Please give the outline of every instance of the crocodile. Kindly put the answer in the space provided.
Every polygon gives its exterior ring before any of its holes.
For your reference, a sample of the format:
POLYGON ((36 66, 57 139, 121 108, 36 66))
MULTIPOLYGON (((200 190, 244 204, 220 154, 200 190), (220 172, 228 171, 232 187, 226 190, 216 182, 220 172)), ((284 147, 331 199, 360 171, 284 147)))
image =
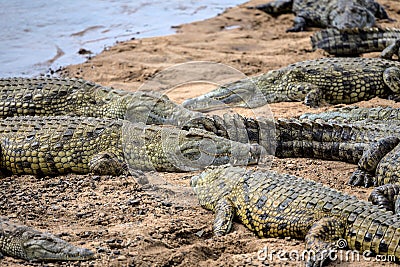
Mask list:
POLYGON ((140 123, 160 125, 172 125, 183 129, 198 128, 215 133, 224 132, 210 117, 202 113, 189 110, 171 101, 167 96, 157 92, 145 91, 130 92, 100 85, 86 80, 73 78, 50 78, 44 77, 34 78, 14 77, 12 78, 0 78, 0 118, 16 116, 58 116, 62 115, 73 116, 100 117, 128 120, 133 123, 140 123), (211 124, 214 128, 206 128, 211 124))
MULTIPOLYGON (((357 164, 357 169, 349 179, 350 185, 378 186, 391 183, 399 183, 400 179, 400 134, 400 124, 382 120, 361 120, 356 123, 351 123, 336 121, 326 121, 319 119, 312 120, 291 118, 287 119, 282 118, 275 120, 264 118, 246 118, 238 114, 232 115, 226 113, 223 117, 213 116, 214 121, 227 130, 219 134, 226 138, 240 142, 247 142, 261 145, 265 150, 265 154, 283 158, 301 157, 340 161, 357 164)), ((377 109, 374 114, 380 114, 377 109)))
POLYGON ((106 175, 135 174, 135 170, 180 171, 189 171, 204 167, 210 164, 248 164, 256 163, 263 151, 260 146, 233 142, 203 130, 194 128, 186 131, 173 127, 163 127, 107 118, 56 116, 24 116, 22 117, 10 117, 3 119, 0 123, 0 168, 4 173, 21 174, 31 174, 39 176, 72 173, 82 174, 87 173, 106 175))
POLYGON ((355 197, 340 192, 316 182, 307 180, 296 176, 269 171, 255 171, 237 167, 221 166, 207 169, 200 174, 192 177, 190 182, 201 206, 215 212, 215 217, 213 225, 213 233, 218 236, 227 234, 232 227, 233 219, 237 218, 249 229, 254 232, 260 237, 290 237, 305 240, 308 252, 305 256, 306 266, 321 266, 331 259, 335 259, 334 255, 339 248, 347 248, 360 251, 365 255, 389 255, 396 259, 400 258, 400 215, 394 215, 392 211, 387 211, 367 201, 360 200, 355 197))
POLYGON ((280 14, 293 12, 295 15, 294 26, 286 30, 289 32, 293 32, 304 31, 307 26, 315 26, 324 28, 328 27, 332 27, 340 29, 349 28, 355 28, 372 27, 376 25, 376 19, 384 19, 391 20, 385 10, 383 6, 373 0, 277 0, 264 4, 253 7, 249 7, 260 10, 272 15, 280 15, 280 14))
POLYGON ((95 254, 87 248, 79 248, 49 233, 39 231, 28 226, 16 224, 1 216, 0 221, 0 257, 6 255, 30 261, 64 261, 89 260, 95 258, 95 254))
MULTIPOLYGON (((318 122, 291 120, 277 120, 279 125, 276 129, 277 137, 276 151, 275 155, 281 158, 296 157, 317 158, 327 160, 337 160, 357 164, 357 168, 349 179, 348 184, 357 186, 362 185, 366 187, 373 186, 380 186, 385 184, 400 183, 400 135, 399 137, 400 128, 399 124, 390 125, 386 123, 359 123, 353 124, 329 122, 318 122)), ((268 148, 265 142, 261 143, 268 148)))
POLYGON ((399 92, 400 63, 394 61, 378 58, 325 58, 298 62, 277 70, 273 70, 261 75, 244 79, 218 87, 214 90, 199 97, 185 100, 182 105, 186 108, 199 111, 204 111, 229 106, 251 107, 250 108, 262 106, 268 103, 302 101, 309 107, 318 107, 325 103, 334 104, 344 103, 348 104, 377 97, 387 98, 391 96, 395 101, 399 92))
POLYGON ((104 117, 128 120, 135 123, 142 122, 147 124, 168 125, 180 126, 190 121, 191 118, 204 116, 201 113, 190 111, 171 101, 167 96, 157 92, 143 91, 130 92, 100 85, 86 80, 73 78, 52 78, 42 77, 34 78, 12 77, 12 78, 0 78, 0 118, 4 118, 12 116, 24 116, 28 115, 35 116, 53 116, 58 115, 97 117, 104 117))
POLYGON ((381 52, 381 58, 392 59, 395 54, 399 58, 400 38, 400 29, 394 28, 387 28, 374 27, 370 28, 352 28, 340 29, 330 28, 315 32, 311 37, 312 50, 322 49, 331 54, 338 56, 357 56, 363 53, 376 52, 381 52))

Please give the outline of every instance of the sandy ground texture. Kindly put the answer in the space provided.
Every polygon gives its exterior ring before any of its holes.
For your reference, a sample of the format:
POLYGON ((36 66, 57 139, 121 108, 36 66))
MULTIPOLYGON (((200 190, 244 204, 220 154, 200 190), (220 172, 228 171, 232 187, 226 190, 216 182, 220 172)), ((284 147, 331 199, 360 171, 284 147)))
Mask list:
MULTIPOLYGON (((305 247, 302 241, 288 238, 282 239, 271 238, 259 239, 239 223, 234 223, 232 232, 223 237, 212 237, 213 214, 199 206, 188 185, 191 173, 146 173, 153 186, 139 186, 133 177, 102 177, 90 175, 69 175, 58 177, 37 178, 29 176, 3 178, 1 184, 1 215, 8 216, 11 220, 51 232, 73 243, 98 252, 98 259, 86 262, 64 263, 29 263, 7 257, 0 262, 2 266, 252 266, 301 266, 302 262, 294 260, 278 260, 279 255, 284 258, 289 256, 292 250, 302 251, 305 247), (258 252, 265 247, 270 250, 270 258, 264 261, 257 259, 258 252), (272 253, 271 249, 287 253, 272 253)), ((312 51, 309 38, 316 29, 298 33, 286 33, 285 29, 291 26, 294 15, 290 14, 273 17, 258 11, 245 8, 263 1, 252 1, 241 6, 230 9, 214 18, 189 24, 176 26, 177 34, 169 36, 134 40, 117 44, 82 64, 66 67, 59 74, 63 76, 81 77, 101 84, 132 91, 137 90, 156 90, 163 91, 174 100, 180 102, 187 98, 202 94, 214 88, 216 83, 221 83, 245 75, 255 75, 299 61, 329 56, 322 51, 312 51), (193 63, 193 61, 205 61, 210 63, 193 63)), ((366 200, 371 189, 349 187, 346 183, 349 176, 355 169, 356 165, 311 159, 274 159, 271 163, 272 169, 315 180, 366 200)), ((306 112, 320 112, 334 107, 309 108, 300 103, 280 103, 252 110, 238 109, 233 110, 249 116, 262 116, 272 111, 274 118, 296 116, 306 112)), ((343 257, 329 266, 396 266, 392 263, 377 262, 373 259, 347 260, 343 257)), ((388 12, 397 22, 381 22, 381 25, 394 27, 400 24, 400 5, 398 1, 380 0, 388 12)), ((374 99, 357 104, 361 106, 400 106, 390 100, 374 99)), ((374 57, 379 55, 375 53, 363 56, 374 57)))

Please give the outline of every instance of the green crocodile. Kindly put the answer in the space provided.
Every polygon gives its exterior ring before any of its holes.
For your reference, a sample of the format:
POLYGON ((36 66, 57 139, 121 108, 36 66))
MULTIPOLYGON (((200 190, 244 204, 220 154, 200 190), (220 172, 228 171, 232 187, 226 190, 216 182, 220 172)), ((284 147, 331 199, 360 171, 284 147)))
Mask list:
POLYGON ((260 5, 250 8, 255 8, 272 15, 280 15, 278 14, 293 12, 296 16, 294 20, 294 26, 286 30, 289 32, 293 32, 304 31, 307 26, 330 27, 334 27, 339 29, 350 28, 355 28, 372 27, 376 25, 376 18, 381 19, 390 19, 385 10, 381 5, 373 0, 276 0, 265 4, 260 5))
POLYGON ((174 103, 165 95, 155 92, 145 92, 141 91, 131 92, 125 91, 103 86, 86 80, 71 78, 27 78, 15 77, 13 78, 4 78, 0 79, 0 118, 15 116, 24 116, 28 115, 35 116, 56 116, 61 115, 95 117, 103 117, 123 119, 133 122, 143 122, 147 124, 156 124, 161 125, 168 124, 178 126, 185 124, 192 118, 202 116, 201 113, 189 111, 181 106, 174 103))
POLYGON ((339 29, 331 28, 325 29, 314 33, 311 37, 311 42, 313 50, 322 49, 333 55, 340 56, 356 56, 363 53, 376 52, 381 52, 381 58, 392 59, 394 55, 399 56, 400 40, 400 29, 394 28, 387 28, 373 27, 371 28, 348 28, 340 30, 339 29))
POLYGON ((270 71, 264 74, 224 85, 210 92, 196 98, 186 100, 182 105, 188 109, 202 111, 228 106, 253 107, 263 106, 268 103, 302 101, 308 106, 315 107, 325 103, 333 104, 344 103, 348 104, 377 97, 387 98, 392 95, 394 100, 399 93, 400 63, 379 58, 322 58, 324 59, 311 60, 295 63, 281 69, 270 71))
POLYGON ((10 117, 2 120, 0 124, 0 169, 16 174, 55 175, 66 173, 93 173, 103 175, 115 175, 126 174, 136 170, 179 171, 187 171, 199 169, 211 164, 249 164, 256 163, 262 151, 259 146, 234 142, 199 129, 181 130, 171 127, 162 127, 106 118, 55 116, 26 116, 22 117, 10 117))
POLYGON ((305 240, 307 249, 312 251, 306 254, 307 266, 320 266, 330 259, 335 258, 329 256, 337 252, 338 247, 361 251, 364 255, 371 254, 389 255, 396 259, 400 258, 400 216, 380 208, 369 202, 360 200, 353 196, 347 195, 318 183, 287 174, 282 174, 270 171, 259 171, 247 170, 237 167, 227 167, 223 166, 207 169, 197 176, 192 176, 191 185, 201 205, 206 208, 215 212, 213 231, 216 235, 225 235, 230 231, 234 217, 238 218, 245 226, 261 237, 291 237, 305 240))
POLYGON ((0 78, 0 118, 16 116, 58 116, 62 115, 124 119, 134 123, 142 122, 146 124, 171 125, 183 128, 198 128, 217 133, 221 131, 211 118, 202 113, 191 111, 171 101, 167 96, 157 92, 140 91, 130 92, 107 87, 81 79, 69 78, 30 78, 14 77, 14 78, 0 78), (211 124, 215 127, 211 129, 206 127, 211 124), (196 120, 196 125, 192 125, 192 120, 196 120))
POLYGON ((89 260, 95 258, 95 254, 88 249, 76 247, 53 235, 48 233, 44 233, 29 227, 23 225, 19 225, 11 222, 5 218, 0 218, 0 258, 6 255, 30 261, 64 261, 89 260))

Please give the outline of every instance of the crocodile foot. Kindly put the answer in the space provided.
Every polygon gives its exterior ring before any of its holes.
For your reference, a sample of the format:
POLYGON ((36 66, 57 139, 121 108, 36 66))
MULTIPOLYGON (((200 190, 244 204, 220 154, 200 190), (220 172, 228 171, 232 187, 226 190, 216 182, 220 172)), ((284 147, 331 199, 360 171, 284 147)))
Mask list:
POLYGON ((357 169, 351 176, 348 182, 349 185, 356 186, 362 186, 367 187, 374 186, 375 184, 375 182, 374 175, 371 174, 363 170, 359 169, 357 169))

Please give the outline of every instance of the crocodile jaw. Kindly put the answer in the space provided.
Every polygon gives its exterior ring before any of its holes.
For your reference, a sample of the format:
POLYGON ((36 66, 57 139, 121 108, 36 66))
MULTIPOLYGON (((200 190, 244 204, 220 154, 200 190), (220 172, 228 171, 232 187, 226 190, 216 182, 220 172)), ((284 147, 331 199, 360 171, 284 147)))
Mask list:
POLYGON ((84 248, 80 248, 72 245, 64 241, 49 234, 43 233, 36 236, 23 243, 23 248, 28 259, 32 259, 44 261, 71 261, 86 260, 93 259, 95 255, 93 252, 88 249, 84 248))
POLYGON ((3 231, 4 236, 0 241, 2 242, 0 251, 7 255, 20 258, 27 260, 40 261, 66 261, 87 260, 95 258, 95 254, 91 251, 89 249, 77 247, 49 233, 43 233, 29 227, 23 226, 18 226, 9 231, 3 231))

